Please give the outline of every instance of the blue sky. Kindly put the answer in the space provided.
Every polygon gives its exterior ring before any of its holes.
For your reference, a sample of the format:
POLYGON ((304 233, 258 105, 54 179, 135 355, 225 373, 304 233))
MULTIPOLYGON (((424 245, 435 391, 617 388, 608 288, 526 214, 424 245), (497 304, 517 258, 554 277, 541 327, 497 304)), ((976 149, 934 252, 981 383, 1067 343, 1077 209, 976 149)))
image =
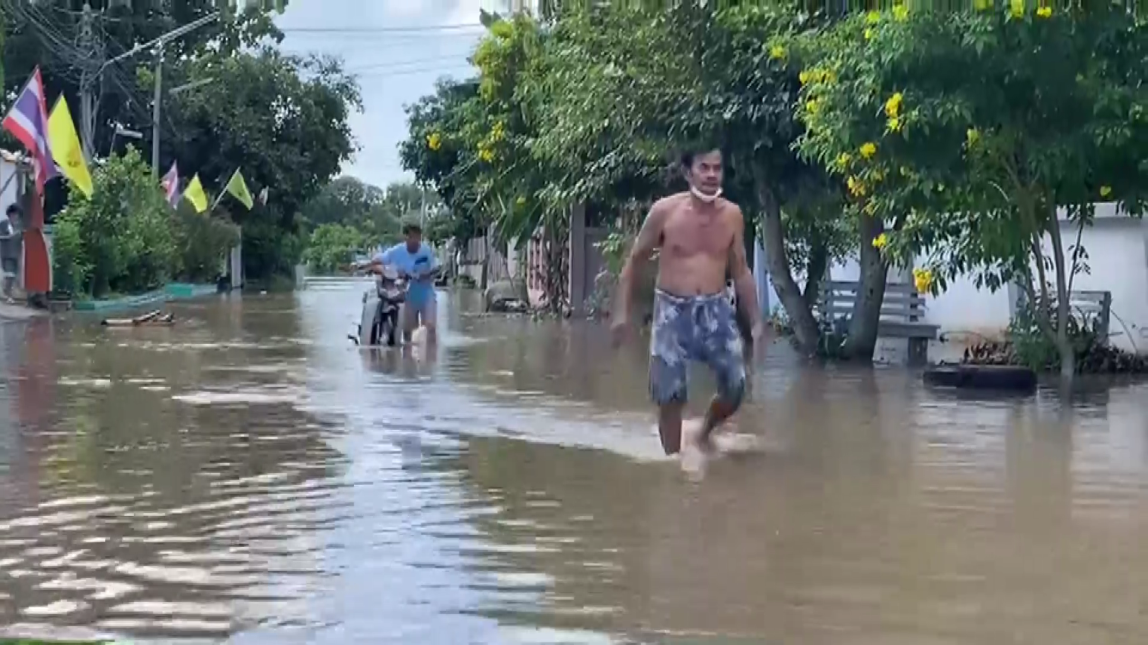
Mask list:
POLYGON ((397 146, 407 135, 404 106, 433 91, 436 79, 447 76, 462 78, 472 73, 466 59, 484 31, 478 24, 480 9, 495 10, 506 1, 492 0, 290 0, 286 12, 275 20, 286 35, 282 48, 293 53, 320 52, 343 57, 347 70, 358 75, 363 97, 363 112, 352 116, 351 124, 360 149, 352 161, 344 165, 344 173, 383 187, 390 182, 411 179, 399 163, 397 146))

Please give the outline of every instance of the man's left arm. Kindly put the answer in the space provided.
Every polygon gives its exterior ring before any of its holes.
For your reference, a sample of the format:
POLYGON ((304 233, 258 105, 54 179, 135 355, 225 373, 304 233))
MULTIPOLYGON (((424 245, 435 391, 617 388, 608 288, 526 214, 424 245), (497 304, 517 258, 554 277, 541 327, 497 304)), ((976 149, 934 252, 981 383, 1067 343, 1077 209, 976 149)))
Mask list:
POLYGON ((747 261, 744 236, 744 217, 739 208, 734 207, 734 236, 730 250, 729 267, 734 283, 737 301, 743 309, 743 313, 747 314, 755 337, 761 333, 761 313, 757 301, 756 283, 747 261))

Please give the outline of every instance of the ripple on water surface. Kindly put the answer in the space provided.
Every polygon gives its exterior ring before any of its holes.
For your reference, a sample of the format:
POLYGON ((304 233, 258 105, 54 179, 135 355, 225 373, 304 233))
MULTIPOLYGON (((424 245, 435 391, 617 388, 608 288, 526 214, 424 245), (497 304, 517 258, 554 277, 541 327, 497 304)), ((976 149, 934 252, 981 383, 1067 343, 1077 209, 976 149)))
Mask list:
MULTIPOLYGON (((1065 407, 1053 392, 1022 399, 976 400, 923 390, 914 376, 897 369, 867 371, 798 369, 782 347, 771 348, 752 378, 752 399, 738 419, 738 430, 764 435, 775 450, 714 463, 703 483, 692 483, 659 454, 646 403, 643 351, 612 351, 601 329, 574 323, 462 318, 445 301, 439 315, 444 338, 438 355, 350 348, 343 335, 356 303, 345 294, 304 294, 219 300, 176 309, 181 324, 170 329, 109 332, 80 321, 0 326, 7 376, 0 394, 0 467, 0 622, 9 634, 82 639, 98 635, 256 643, 764 643, 1148 642, 1139 599, 1148 593, 1148 573, 1140 538, 1147 515, 1143 386, 1122 386, 1065 407)), ((713 387, 702 373, 690 386, 700 402, 713 387)))

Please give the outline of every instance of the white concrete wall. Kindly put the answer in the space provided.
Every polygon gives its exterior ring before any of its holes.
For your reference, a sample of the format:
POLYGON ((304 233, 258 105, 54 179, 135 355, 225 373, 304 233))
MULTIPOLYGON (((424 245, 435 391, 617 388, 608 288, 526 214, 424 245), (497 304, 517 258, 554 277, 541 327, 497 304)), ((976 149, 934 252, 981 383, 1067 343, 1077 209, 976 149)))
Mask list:
MULTIPOLYGON (((1077 275, 1073 284, 1073 290, 1111 291, 1112 295, 1111 343, 1126 350, 1148 353, 1148 223, 1117 212, 1113 204, 1098 204, 1095 224, 1084 231, 1080 242, 1089 255, 1086 261, 1092 271, 1077 275)), ((956 337, 967 333, 972 338, 1001 334, 1008 325, 1017 288, 1009 286, 994 292, 976 288, 972 276, 957 278, 941 295, 929 298, 924 322, 940 325, 941 333, 956 337)), ((860 267, 851 259, 830 268, 834 280, 857 280, 860 267)), ((1070 221, 1062 219, 1062 240, 1067 257, 1076 241, 1076 229, 1070 221)), ((911 277, 890 274, 889 282, 908 282, 911 277)), ((1044 246, 1046 254, 1051 250, 1051 242, 1046 238, 1044 246)), ((778 303, 775 294, 771 302, 778 303)))
MULTIPOLYGON (((1111 204, 1097 206, 1097 218, 1092 227, 1084 229, 1082 245, 1088 254, 1086 262, 1092 271, 1076 275, 1073 285, 1073 290, 1089 290, 1108 291, 1112 293, 1111 343, 1126 350, 1148 353, 1148 223, 1116 213, 1111 204)), ((1070 221, 1062 221, 1062 239, 1067 261, 1070 247, 1075 244, 1076 230, 1070 221)), ((1044 246, 1046 254, 1050 252, 1051 243, 1046 239, 1044 246)))
POLYGON ((8 160, 0 159, 0 195, 0 213, 4 212, 8 206, 16 202, 18 197, 17 188, 17 181, 8 181, 13 178, 16 172, 16 165, 8 160))

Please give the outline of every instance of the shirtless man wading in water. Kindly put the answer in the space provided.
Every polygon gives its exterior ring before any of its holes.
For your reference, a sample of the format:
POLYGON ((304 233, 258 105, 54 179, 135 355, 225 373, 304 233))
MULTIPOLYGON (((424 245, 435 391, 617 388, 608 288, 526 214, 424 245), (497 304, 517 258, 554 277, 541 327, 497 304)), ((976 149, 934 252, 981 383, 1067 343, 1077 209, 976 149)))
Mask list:
POLYGON ((659 429, 662 445, 667 455, 678 453, 682 446, 682 411, 687 399, 687 362, 702 361, 715 372, 719 391, 710 404, 696 440, 700 449, 708 452, 712 430, 737 411, 744 397, 746 382, 742 339, 736 323, 735 312, 725 293, 727 271, 734 279, 737 298, 751 318, 754 340, 761 337, 762 325, 753 277, 746 262, 743 215, 737 205, 720 197, 723 173, 721 152, 715 149, 683 154, 681 162, 690 190, 664 198, 653 204, 620 275, 613 327, 616 342, 623 340, 631 328, 631 304, 635 268, 660 248, 654 303, 649 375, 650 393, 659 410, 659 429))

